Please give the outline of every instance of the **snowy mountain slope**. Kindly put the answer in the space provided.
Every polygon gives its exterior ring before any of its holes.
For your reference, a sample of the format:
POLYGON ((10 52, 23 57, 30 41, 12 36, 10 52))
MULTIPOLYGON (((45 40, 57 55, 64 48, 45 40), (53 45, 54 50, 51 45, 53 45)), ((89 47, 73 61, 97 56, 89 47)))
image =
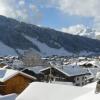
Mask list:
POLYGON ((32 37, 25 36, 25 38, 26 38, 36 45, 37 45, 37 46, 41 51, 40 52, 45 56, 55 55, 64 56, 66 55, 71 56, 73 54, 69 52, 63 48, 58 49, 54 48, 50 48, 49 46, 44 43, 42 43, 35 38, 30 38, 32 37))
POLYGON ((23 23, 25 22, 20 22, 16 20, 2 16, 0 16, 0 40, 1 42, 4 47, 0 48, 0 55, 10 54, 8 55, 10 55, 22 53, 25 50, 32 48, 37 51, 42 55, 70 55, 74 53, 81 53, 85 55, 87 53, 100 53, 100 41, 80 36, 70 34, 54 30, 54 29, 47 28, 41 27, 35 25, 29 24, 23 23))
POLYGON ((0 55, 4 55, 2 56, 7 55, 17 55, 16 51, 12 48, 9 47, 1 42, 0 43, 0 55))

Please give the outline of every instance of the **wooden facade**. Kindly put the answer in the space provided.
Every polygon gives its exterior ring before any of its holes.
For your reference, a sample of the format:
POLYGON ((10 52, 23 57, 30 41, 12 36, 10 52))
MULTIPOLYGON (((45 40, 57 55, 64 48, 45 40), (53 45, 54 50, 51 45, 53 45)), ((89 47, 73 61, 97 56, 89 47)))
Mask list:
POLYGON ((68 82, 66 81, 70 82, 74 82, 74 77, 76 76, 70 77, 64 74, 60 71, 54 68, 52 68, 51 71, 51 77, 50 75, 50 69, 48 69, 41 72, 44 73, 45 77, 45 80, 48 82, 50 79, 51 78, 51 80, 57 79, 55 80, 58 81, 68 82))
POLYGON ((21 71, 27 74, 37 78, 37 81, 43 81, 44 79, 44 75, 42 73, 38 73, 38 74, 33 71, 28 69, 23 69, 25 70, 21 71))
POLYGON ((20 94, 30 83, 34 81, 34 79, 23 75, 19 73, 20 74, 18 74, 14 76, 8 80, 4 82, 0 82, 0 94, 4 95, 13 93, 20 94))
POLYGON ((67 76, 67 74, 64 74, 64 73, 60 71, 55 68, 51 68, 51 72, 50 69, 50 68, 47 69, 42 71, 43 74, 44 72, 45 78, 45 79, 47 82, 55 80, 56 81, 67 82, 71 82, 75 85, 78 86, 82 86, 86 84, 87 82, 86 83, 87 80, 85 74, 80 75, 82 74, 78 75, 70 76, 67 76))

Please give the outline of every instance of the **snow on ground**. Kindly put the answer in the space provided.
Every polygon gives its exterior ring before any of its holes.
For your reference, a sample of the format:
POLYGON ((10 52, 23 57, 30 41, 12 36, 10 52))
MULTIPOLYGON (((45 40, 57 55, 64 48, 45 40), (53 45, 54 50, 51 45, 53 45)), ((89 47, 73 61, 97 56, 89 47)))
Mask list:
POLYGON ((100 93, 97 94, 95 93, 96 85, 98 83, 94 82, 92 83, 87 85, 81 88, 91 88, 93 90, 85 94, 83 94, 83 95, 79 97, 74 99, 75 100, 100 100, 100 93))
POLYGON ((1 42, 0 43, 0 55, 17 55, 13 48, 11 48, 1 42))
POLYGON ((100 100, 100 93, 98 94, 96 94, 94 90, 92 91, 91 91, 88 93, 79 97, 73 100, 100 100))
POLYGON ((56 81, 52 81, 52 84, 60 84, 73 86, 73 83, 71 82, 66 82, 56 81))
POLYGON ((84 88, 66 85, 54 84, 46 83, 39 82, 35 82, 31 83, 16 99, 17 100, 73 100, 73 99, 78 97, 91 91, 93 89, 89 88, 84 88))
POLYGON ((34 44, 38 46, 38 47, 41 51, 42 54, 46 56, 55 55, 63 56, 68 55, 70 56, 71 55, 73 54, 67 51, 63 48, 57 49, 55 47, 55 49, 48 46, 44 43, 42 43, 36 39, 34 38, 32 38, 28 36, 25 35, 23 36, 34 44))
POLYGON ((95 90, 96 86, 96 82, 92 82, 94 83, 90 83, 82 87, 83 88, 91 88, 95 90))
POLYGON ((18 96, 15 94, 10 94, 8 95, 3 95, 5 96, 0 95, 0 100, 16 100, 14 99, 18 96))

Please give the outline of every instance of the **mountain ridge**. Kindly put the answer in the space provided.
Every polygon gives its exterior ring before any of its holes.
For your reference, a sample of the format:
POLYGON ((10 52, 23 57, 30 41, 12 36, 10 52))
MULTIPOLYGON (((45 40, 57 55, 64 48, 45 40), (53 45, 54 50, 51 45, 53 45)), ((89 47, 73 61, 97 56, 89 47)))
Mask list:
MULTIPOLYGON (((29 24, 22 22, 20 22, 14 19, 5 17, 4 16, 0 16, 0 42, 9 47, 12 48, 15 52, 20 53, 20 51, 26 50, 30 48, 32 48, 36 50, 37 51, 42 54, 42 52, 40 52, 44 50, 44 51, 44 55, 54 55, 56 51, 57 50, 59 56, 59 52, 60 53, 64 55, 68 55, 66 54, 68 53, 73 53, 85 51, 90 52, 95 52, 95 53, 100 51, 100 41, 98 40, 88 38, 76 35, 74 35, 58 31, 53 29, 41 27, 35 25, 29 24), (33 42, 28 38, 26 38, 26 36, 32 38, 32 39, 36 39, 35 43, 33 42), (45 47, 47 48, 43 48, 42 47, 40 48, 38 46, 39 43, 45 47), (47 52, 45 54, 45 50, 48 48, 47 52), (50 52, 50 54, 47 53, 50 52), (67 53, 65 54, 63 53, 67 53), (36 42, 37 41, 39 42, 36 42), (47 46, 44 46, 45 45, 47 46), (55 49, 55 52, 54 51, 55 49)), ((0 55, 2 54, 1 52, 0 55)), ((2 49, 1 47, 0 49, 2 49)))

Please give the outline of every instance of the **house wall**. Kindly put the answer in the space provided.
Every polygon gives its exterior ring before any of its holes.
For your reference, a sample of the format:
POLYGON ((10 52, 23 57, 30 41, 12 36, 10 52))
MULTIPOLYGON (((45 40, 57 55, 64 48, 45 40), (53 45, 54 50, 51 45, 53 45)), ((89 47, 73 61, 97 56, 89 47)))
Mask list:
POLYGON ((50 74, 50 69, 44 70, 46 71, 42 71, 42 73, 43 73, 45 77, 44 78, 45 81, 49 81, 50 80, 50 76, 52 80, 61 81, 66 81, 67 79, 66 80, 67 76, 66 76, 59 71, 53 68, 52 67, 51 73, 51 77, 50 74))
POLYGON ((86 83, 87 85, 87 80, 85 75, 81 75, 83 76, 78 76, 74 78, 75 82, 74 81, 74 85, 81 86, 85 85, 86 83))
MULTIPOLYGON (((51 72, 51 76, 52 80, 56 81, 69 82, 73 82, 74 84, 74 77, 70 77, 64 74, 56 69, 52 68, 51 72)), ((44 77, 45 81, 49 81, 50 79, 50 69, 48 69, 44 71, 41 72, 44 73, 45 79, 44 77)))
POLYGON ((0 93, 3 94, 8 94, 13 93, 20 94, 29 84, 29 82, 30 84, 33 80, 21 75, 22 74, 19 74, 17 75, 5 82, 3 88, 1 85, 0 88, 0 93))

